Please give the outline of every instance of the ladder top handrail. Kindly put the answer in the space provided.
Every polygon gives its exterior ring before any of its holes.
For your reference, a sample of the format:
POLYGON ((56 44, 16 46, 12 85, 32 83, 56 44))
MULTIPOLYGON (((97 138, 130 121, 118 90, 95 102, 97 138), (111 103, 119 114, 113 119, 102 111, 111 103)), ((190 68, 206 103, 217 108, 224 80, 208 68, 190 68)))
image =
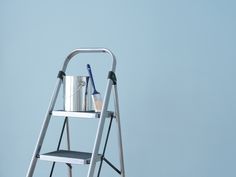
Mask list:
POLYGON ((115 56, 109 49, 105 48, 78 48, 74 50, 66 57, 66 58, 63 65, 62 70, 64 72, 65 72, 68 64, 72 58, 76 55, 80 53, 105 53, 109 54, 112 58, 112 67, 111 71, 115 72, 116 66, 116 60, 115 56))

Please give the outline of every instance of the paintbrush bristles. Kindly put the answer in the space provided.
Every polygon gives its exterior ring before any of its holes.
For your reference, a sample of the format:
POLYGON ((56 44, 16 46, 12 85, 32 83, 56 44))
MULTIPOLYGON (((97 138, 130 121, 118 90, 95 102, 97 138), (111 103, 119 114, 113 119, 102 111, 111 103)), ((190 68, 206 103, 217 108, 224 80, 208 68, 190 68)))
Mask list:
POLYGON ((95 111, 96 112, 101 112, 103 104, 103 102, 100 94, 95 94, 93 95, 92 96, 93 103, 95 111))
POLYGON ((95 112, 101 112, 102 108, 102 101, 96 101, 95 103, 94 101, 95 107, 95 112))

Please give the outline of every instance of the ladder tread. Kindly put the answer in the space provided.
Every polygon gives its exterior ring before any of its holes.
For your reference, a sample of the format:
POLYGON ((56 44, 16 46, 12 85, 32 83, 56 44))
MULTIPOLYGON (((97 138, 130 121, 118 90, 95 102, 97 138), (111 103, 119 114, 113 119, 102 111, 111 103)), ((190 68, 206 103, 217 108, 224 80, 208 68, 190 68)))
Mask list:
MULTIPOLYGON (((100 118, 101 113, 100 112, 90 111, 78 112, 74 112, 62 110, 53 110, 52 113, 53 116, 66 117, 70 117, 85 118, 100 118)), ((108 111, 105 113, 105 117, 107 117, 107 118, 112 116, 114 113, 112 111, 108 111)))
MULTIPOLYGON (((91 156, 92 158, 92 153, 86 152, 75 151, 63 150, 57 150, 59 151, 54 151, 43 154, 40 155, 40 160, 43 160, 55 162, 60 162, 72 164, 90 164, 91 156)), ((97 161, 101 160, 101 156, 102 155, 98 154, 96 160, 97 161)))

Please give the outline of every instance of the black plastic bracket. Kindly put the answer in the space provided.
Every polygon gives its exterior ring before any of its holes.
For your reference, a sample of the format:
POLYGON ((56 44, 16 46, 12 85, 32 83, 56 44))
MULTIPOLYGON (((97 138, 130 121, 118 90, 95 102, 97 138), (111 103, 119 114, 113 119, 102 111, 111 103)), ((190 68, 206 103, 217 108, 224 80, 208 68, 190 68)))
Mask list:
POLYGON ((59 77, 62 81, 63 77, 63 76, 67 75, 64 73, 66 72, 60 71, 59 72, 57 76, 58 79, 59 77))
POLYGON ((71 169, 72 169, 72 165, 68 163, 66 163, 67 166, 71 169))
POLYGON ((116 85, 117 83, 117 79, 115 73, 112 71, 111 70, 108 74, 108 79, 111 79, 113 81, 113 85, 116 85))

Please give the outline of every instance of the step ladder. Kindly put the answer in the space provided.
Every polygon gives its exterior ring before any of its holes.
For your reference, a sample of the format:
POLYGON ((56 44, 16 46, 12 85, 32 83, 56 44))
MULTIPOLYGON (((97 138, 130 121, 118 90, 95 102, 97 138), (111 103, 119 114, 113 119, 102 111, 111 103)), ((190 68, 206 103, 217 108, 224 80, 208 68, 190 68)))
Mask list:
POLYGON ((65 60, 62 69, 58 72, 57 80, 43 124, 39 134, 35 149, 33 153, 32 157, 27 173, 26 177, 32 177, 34 173, 36 166, 38 160, 43 160, 52 162, 51 170, 49 176, 51 177, 53 174, 55 163, 58 162, 65 163, 68 167, 68 176, 72 177, 72 164, 88 164, 89 166, 88 170, 87 177, 92 177, 94 176, 96 164, 99 163, 99 167, 97 171, 97 176, 99 177, 101 170, 103 162, 105 162, 113 169, 123 177, 125 177, 124 160, 123 155, 123 151, 120 120, 119 107, 118 95, 117 88, 117 81, 115 73, 116 65, 116 59, 114 55, 110 50, 103 48, 80 48, 73 51, 69 54, 65 60), (101 112, 87 111, 89 112, 70 112, 63 110, 53 110, 62 84, 63 76, 65 76, 66 69, 68 64, 72 58, 76 55, 81 53, 105 53, 110 55, 112 59, 112 65, 111 69, 108 74, 108 78, 101 112), (92 152, 88 152, 72 151, 70 148, 69 121, 70 117, 93 119, 99 119, 98 124, 95 140, 92 152), (64 121, 61 132, 56 151, 41 154, 41 149, 50 121, 51 117, 63 117, 64 121), (108 140, 113 119, 115 118, 118 132, 119 165, 119 169, 114 165, 105 157, 105 153, 108 140), (103 133, 104 129, 105 120, 110 120, 104 144, 102 153, 99 153, 103 133), (110 99, 111 92, 113 92, 114 102, 114 111, 107 111, 110 99), (62 150, 60 149, 62 138, 64 133, 66 134, 67 150, 62 150))

